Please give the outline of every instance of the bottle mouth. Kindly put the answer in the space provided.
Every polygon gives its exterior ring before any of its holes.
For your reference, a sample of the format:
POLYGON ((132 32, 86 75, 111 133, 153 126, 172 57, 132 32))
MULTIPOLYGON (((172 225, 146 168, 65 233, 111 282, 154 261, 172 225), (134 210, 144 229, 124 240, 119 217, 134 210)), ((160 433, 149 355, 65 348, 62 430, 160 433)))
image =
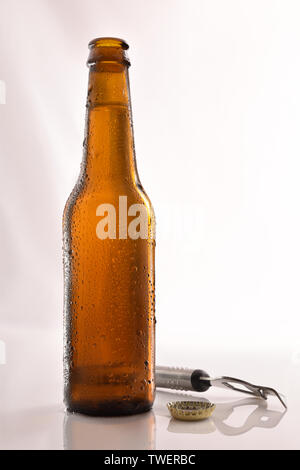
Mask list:
POLYGON ((89 42, 88 46, 90 51, 87 63, 88 66, 92 66, 99 62, 105 63, 117 63, 125 65, 130 67, 130 62, 126 52, 129 46, 124 40, 118 38, 108 37, 102 37, 100 38, 96 38, 89 42))
POLYGON ((100 37, 102 38, 97 38, 90 41, 88 45, 89 49, 92 49, 96 47, 106 47, 121 48, 126 51, 129 47, 129 46, 126 41, 123 40, 123 39, 111 37, 100 37))

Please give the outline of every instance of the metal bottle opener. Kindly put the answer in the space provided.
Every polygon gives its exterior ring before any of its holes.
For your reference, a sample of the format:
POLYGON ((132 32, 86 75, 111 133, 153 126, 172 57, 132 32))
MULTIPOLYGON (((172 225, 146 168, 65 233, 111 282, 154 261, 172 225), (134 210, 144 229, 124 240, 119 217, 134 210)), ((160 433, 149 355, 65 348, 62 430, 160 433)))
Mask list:
POLYGON ((204 392, 213 386, 221 388, 228 389, 247 394, 267 401, 268 396, 273 396, 277 397, 286 410, 287 408, 286 398, 282 394, 278 393, 275 389, 263 386, 254 385, 243 380, 225 376, 214 378, 210 377, 205 371, 197 369, 196 370, 183 368, 156 366, 156 387, 161 388, 166 388, 178 390, 187 390, 191 391, 204 392))

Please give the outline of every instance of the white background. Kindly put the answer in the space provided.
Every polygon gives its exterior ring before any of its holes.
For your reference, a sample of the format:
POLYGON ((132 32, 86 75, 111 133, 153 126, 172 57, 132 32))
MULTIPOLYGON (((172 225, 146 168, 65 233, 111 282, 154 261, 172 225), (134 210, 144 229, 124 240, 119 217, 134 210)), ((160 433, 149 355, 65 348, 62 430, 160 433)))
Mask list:
MULTIPOLYGON (((287 391, 290 386, 285 379, 289 367, 300 367, 300 296, 300 221, 299 217, 300 125, 300 3, 296 0, 109 0, 0 0, 0 81, 5 82, 6 104, 0 104, 0 257, 1 302, 0 307, 0 338, 7 343, 7 368, 12 349, 25 361, 27 337, 36 342, 36 356, 27 360, 40 361, 48 370, 59 401, 62 351, 62 306, 63 288, 61 250, 61 217, 64 204, 76 180, 81 162, 88 70, 85 65, 89 40, 99 36, 123 37, 130 45, 129 53, 132 64, 130 74, 137 161, 141 180, 153 203, 157 218, 157 361, 164 364, 202 367, 212 374, 241 375, 246 367, 249 379, 267 382, 270 368, 279 367, 278 383, 287 391), (9 330, 15 339, 9 342, 9 330)), ((18 377, 30 400, 29 378, 24 378, 19 364, 18 377)))

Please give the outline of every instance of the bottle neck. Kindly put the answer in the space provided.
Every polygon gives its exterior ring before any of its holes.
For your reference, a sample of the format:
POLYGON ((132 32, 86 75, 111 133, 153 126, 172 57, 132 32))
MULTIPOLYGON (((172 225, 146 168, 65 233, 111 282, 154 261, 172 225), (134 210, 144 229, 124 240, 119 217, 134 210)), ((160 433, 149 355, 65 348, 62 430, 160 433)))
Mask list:
POLYGON ((85 172, 90 184, 94 185, 98 183, 104 184, 113 180, 123 180, 138 181, 136 168, 133 135, 130 96, 127 64, 107 61, 93 63, 90 67, 89 82, 87 104, 87 111, 84 159, 85 163, 85 172))

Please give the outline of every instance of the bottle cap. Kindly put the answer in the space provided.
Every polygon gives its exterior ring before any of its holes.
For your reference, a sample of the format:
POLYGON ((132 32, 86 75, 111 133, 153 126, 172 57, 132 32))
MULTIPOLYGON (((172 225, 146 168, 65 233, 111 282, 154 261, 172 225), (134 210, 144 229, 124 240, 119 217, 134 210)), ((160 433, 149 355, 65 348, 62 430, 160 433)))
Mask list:
POLYGON ((175 402, 168 402, 167 406, 173 418, 180 420, 187 421, 194 421, 207 419, 211 416, 215 409, 216 405, 209 402, 195 401, 177 401, 175 402))

